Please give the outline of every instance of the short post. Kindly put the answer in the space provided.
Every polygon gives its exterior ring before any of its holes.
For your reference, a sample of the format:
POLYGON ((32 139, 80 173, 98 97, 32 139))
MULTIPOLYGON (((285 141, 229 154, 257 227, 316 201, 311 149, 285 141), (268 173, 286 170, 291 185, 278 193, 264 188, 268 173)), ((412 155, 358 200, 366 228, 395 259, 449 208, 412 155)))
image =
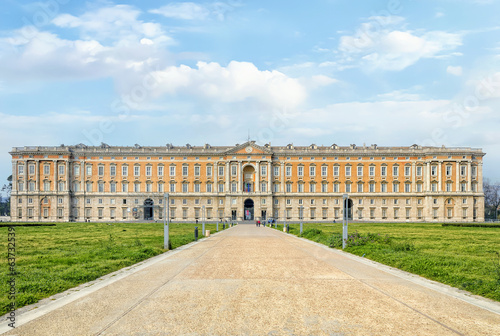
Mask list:
POLYGON ((217 220, 216 226, 216 230, 218 233, 219 229, 219 223, 217 220))
POLYGON ((195 241, 199 240, 198 239, 198 227, 195 227, 194 232, 195 241))
POLYGON ((299 208, 300 225, 300 235, 302 235, 303 231, 303 207, 302 204, 299 208))
POLYGON ((223 223, 223 230, 225 230, 225 223, 223 223))
POLYGON ((205 207, 203 204, 202 209, 202 234, 205 235, 205 207))
POLYGON ((349 198, 348 194, 343 194, 343 223, 342 248, 345 249, 347 244, 348 232, 348 216, 349 208, 348 206, 349 198))
POLYGON ((169 222, 170 224, 169 215, 169 194, 165 192, 164 197, 164 249, 169 249, 169 222))

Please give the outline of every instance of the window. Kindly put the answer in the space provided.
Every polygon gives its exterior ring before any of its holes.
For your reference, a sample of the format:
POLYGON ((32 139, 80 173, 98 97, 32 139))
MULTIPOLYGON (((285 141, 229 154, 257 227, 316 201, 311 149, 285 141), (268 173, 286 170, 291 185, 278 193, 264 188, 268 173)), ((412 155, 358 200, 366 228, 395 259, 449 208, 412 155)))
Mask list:
POLYGON ((315 176, 316 174, 316 168, 315 166, 311 166, 309 167, 310 169, 309 175, 311 176, 315 176))
POLYGON ((65 166, 63 165, 59 165, 59 176, 63 176, 65 173, 65 166))
POLYGON ((164 174, 164 167, 162 166, 158 166, 157 168, 157 172, 158 176, 163 176, 164 174))
POLYGON ((387 192, 387 183, 382 183, 381 186, 381 192, 387 192))
POLYGON ((140 166, 134 166, 134 176, 140 176, 140 166))
POLYGON ((346 166, 345 169, 345 176, 351 176, 351 166, 346 166))
POLYGON ((212 176, 212 166, 207 166, 206 169, 206 175, 208 176, 212 176))
POLYGON ((43 185, 44 187, 44 191, 50 191, 50 181, 44 181, 43 185))
POLYGON ((224 192, 224 185, 223 183, 219 183, 218 186, 218 192, 220 193, 224 192))
POLYGON ((411 174, 411 166, 405 166, 404 169, 404 173, 406 177, 409 177, 411 174))
POLYGON ((405 183, 405 192, 407 193, 411 192, 411 184, 409 183, 405 183))
POLYGON ((218 175, 220 176, 224 176, 224 166, 219 166, 218 169, 218 175))
POLYGON ((206 186, 206 192, 211 193, 212 191, 212 183, 208 183, 206 186))
POLYGON ((134 183, 134 192, 140 192, 140 183, 134 183))
POLYGON ((266 176, 267 174, 267 167, 266 165, 262 165, 261 168, 261 174, 262 176, 266 176))
POLYGON ((325 193, 328 192, 328 184, 324 183, 322 183, 321 192, 325 193))
POLYGON ((28 168, 29 168, 29 173, 30 175, 34 175, 35 173, 35 165, 31 164, 30 164, 28 168))
POLYGON ((103 165, 99 165, 98 168, 98 174, 99 176, 103 176, 104 174, 104 167, 103 165))
POLYGON ((235 182, 231 183, 231 192, 235 193, 236 191, 237 193, 237 184, 238 183, 235 182))
POLYGON ((176 175, 176 166, 170 166, 169 169, 169 174, 172 178, 173 177, 176 175))
POLYGON ((194 192, 195 192, 199 193, 200 191, 200 183, 195 183, 194 186, 194 192))
POLYGON ((422 192, 423 188, 422 187, 422 183, 417 183, 416 187, 417 185, 417 190, 415 191, 419 192, 422 192))
POLYGON ((184 165, 182 167, 182 176, 188 176, 188 166, 184 165))
POLYGON ((152 192, 152 183, 148 183, 150 182, 146 183, 146 192, 152 192))
POLYGON ((128 193, 128 183, 122 183, 122 192, 126 193, 127 191, 128 193))
POLYGON ((452 174, 452 167, 451 165, 447 165, 446 168, 446 176, 451 176, 452 174))
POLYGON ((375 166, 370 166, 369 169, 369 176, 371 177, 375 176, 375 166))
POLYGON ((104 184, 103 182, 99 182, 98 185, 98 192, 104 192, 104 184))
POLYGON ((280 167, 278 166, 274 166, 274 174, 272 175, 276 176, 279 176, 280 167))
POLYGON ((86 185, 86 192, 92 192, 92 184, 91 182, 87 182, 86 185))
POLYGON ((262 184, 261 182, 261 191, 263 192, 267 192, 267 183, 263 182, 262 184))
POLYGON ((321 175, 322 177, 326 177, 327 175, 328 167, 326 166, 322 166, 321 169, 321 175))
POLYGON ((363 166, 358 166, 357 169, 357 176, 359 177, 363 176, 363 166))
POLYGON ((122 176, 124 177, 128 176, 128 166, 124 165, 122 167, 122 176))
POLYGON ((465 183, 461 183, 460 186, 462 192, 468 191, 467 190, 467 184, 465 183))
POLYGON ((286 176, 291 176, 292 168, 291 166, 286 166, 286 176))
POLYGON ((381 176, 387 176, 387 168, 386 166, 382 166, 381 169, 381 176))
POLYGON ((183 183, 182 186, 182 191, 183 193, 187 193, 188 191, 188 185, 187 183, 183 183))
MULTIPOLYGON (((43 170, 43 174, 45 175, 49 175, 50 173, 50 166, 48 165, 44 165, 43 170)), ((75 168, 77 167, 79 166, 75 166, 75 168)))
POLYGON ((291 199, 286 199, 286 205, 291 205, 291 199))
POLYGON ((150 165, 146 166, 146 176, 152 176, 152 166, 148 166, 150 165))
POLYGON ((437 190, 437 183, 433 182, 432 184, 431 182, 431 190, 432 192, 436 192, 437 190))
POLYGON ((311 183, 309 184, 310 188, 310 192, 312 193, 315 193, 316 191, 316 185, 315 183, 311 183))
POLYGON ((346 184, 345 187, 345 192, 351 192, 351 184, 346 184))
POLYGON ((116 183, 112 182, 110 184, 110 192, 116 192, 116 183))
POLYGON ((420 177, 422 176, 422 166, 417 166, 416 169, 416 175, 420 177))
POLYGON ((460 175, 462 176, 466 176, 467 174, 467 167, 465 165, 461 165, 463 166, 460 166, 460 175))
POLYGON ((60 191, 64 191, 65 189, 65 182, 61 181, 58 183, 58 190, 60 191))
POLYGON ((393 176, 395 177, 399 175, 399 167, 397 166, 393 166, 393 176))
POLYGON ((334 193, 338 193, 340 188, 339 187, 339 183, 334 183, 333 186, 333 191, 334 193))
POLYGON ((298 183, 297 188, 297 192, 304 192, 304 184, 302 183, 298 183))
POLYGON ((170 183, 169 186, 170 186, 169 188, 169 192, 174 193, 176 192, 176 184, 174 183, 170 183))
POLYGON ((196 176, 200 176, 200 166, 195 166, 194 169, 194 175, 196 176))
POLYGON ((232 165, 231 168, 231 174, 232 176, 236 176, 237 174, 237 167, 236 165, 232 165))
POLYGON ((471 175, 474 177, 478 176, 477 175, 477 168, 476 166, 472 166, 471 169, 471 175))
POLYGON ((375 192, 375 183, 369 183, 369 192, 375 192))
POLYGON ((291 183, 287 183, 286 186, 286 192, 290 193, 291 191, 292 193, 292 185, 291 183))
POLYGON ((436 176, 437 174, 437 166, 433 165, 432 167, 431 165, 431 176, 436 176))
POLYGON ((18 175, 23 175, 24 173, 24 165, 18 165, 18 175))
POLYGON ((334 166, 333 169, 333 175, 335 176, 339 176, 339 166, 334 166))
POLYGON ((362 191, 363 193, 363 185, 362 183, 358 183, 357 186, 357 192, 361 193, 362 191))
POLYGON ((302 176, 304 175, 303 170, 304 172, 303 168, 305 167, 301 166, 298 166, 297 168, 297 172, 298 176, 302 176))
POLYGON ((278 193, 280 190, 280 184, 278 183, 274 183, 273 186, 273 192, 278 193))

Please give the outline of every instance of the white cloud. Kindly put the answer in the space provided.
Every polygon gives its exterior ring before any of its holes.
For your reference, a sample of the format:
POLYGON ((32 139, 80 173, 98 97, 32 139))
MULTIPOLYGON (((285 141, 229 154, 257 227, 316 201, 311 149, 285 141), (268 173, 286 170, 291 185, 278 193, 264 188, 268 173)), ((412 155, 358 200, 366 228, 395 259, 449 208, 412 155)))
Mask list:
POLYGON ((354 63, 371 69, 394 70, 401 70, 414 64, 422 59, 440 57, 445 53, 455 49, 463 43, 460 35, 441 31, 416 32, 405 29, 404 24, 404 19, 400 17, 371 17, 369 21, 361 25, 354 35, 345 35, 340 38, 339 50, 342 56, 342 63, 350 64, 354 63))
POLYGON ((204 20, 210 15, 210 11, 206 8, 198 4, 190 2, 186 2, 182 3, 171 3, 158 9, 151 10, 150 12, 155 14, 159 14, 169 18, 174 18, 186 20, 204 20))
POLYGON ((157 9, 150 10, 149 13, 158 14, 170 18, 185 20, 193 20, 202 21, 210 18, 214 18, 221 21, 225 19, 228 13, 232 12, 235 8, 240 6, 240 4, 234 1, 228 2, 215 2, 201 5, 193 2, 178 2, 170 3, 157 9))
POLYGON ((168 67, 163 70, 152 73, 159 83, 158 87, 155 91, 156 95, 166 94, 170 95, 183 94, 224 103, 241 102, 248 99, 255 100, 267 105, 280 107, 285 106, 294 107, 302 103, 307 95, 307 90, 297 79, 291 78, 278 71, 261 71, 253 63, 231 61, 228 66, 224 67, 217 63, 198 62, 196 69, 185 65, 168 67))
POLYGON ((448 66, 446 70, 447 72, 448 73, 457 76, 461 76, 462 74, 462 67, 460 66, 448 66))

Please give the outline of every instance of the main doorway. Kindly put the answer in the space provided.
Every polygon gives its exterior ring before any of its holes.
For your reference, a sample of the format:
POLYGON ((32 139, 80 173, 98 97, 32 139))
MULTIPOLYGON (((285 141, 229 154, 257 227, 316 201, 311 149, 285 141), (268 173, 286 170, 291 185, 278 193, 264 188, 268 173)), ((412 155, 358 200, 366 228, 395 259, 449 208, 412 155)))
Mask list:
POLYGON ((146 199, 144 202, 144 220, 153 220, 153 209, 154 203, 152 199, 146 199))
POLYGON ((247 220, 253 220, 254 218, 254 202, 252 199, 248 199, 244 201, 244 219, 247 220))

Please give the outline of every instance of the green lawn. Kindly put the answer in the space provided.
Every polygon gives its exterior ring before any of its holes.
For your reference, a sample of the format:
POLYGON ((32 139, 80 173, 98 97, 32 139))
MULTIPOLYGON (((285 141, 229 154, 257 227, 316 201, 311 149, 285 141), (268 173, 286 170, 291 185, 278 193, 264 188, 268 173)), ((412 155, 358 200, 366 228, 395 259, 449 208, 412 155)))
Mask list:
MULTIPOLYGON (((350 246, 345 251, 391 266, 455 287, 469 291, 475 294, 495 300, 500 302, 500 228, 476 227, 456 227, 450 226, 444 227, 439 223, 349 223, 350 246)), ((342 223, 313 224, 305 223, 303 237, 332 247, 341 248, 342 223)), ((299 235, 300 229, 300 224, 290 224, 290 233, 299 235)), ((278 229, 282 230, 283 226, 279 224, 278 229)))
MULTIPOLYGON (((17 294, 16 303, 18 308, 89 281, 164 252, 163 245, 163 223, 59 223, 55 226, 15 227, 16 283, 17 294)), ((0 316, 8 312, 10 301, 7 294, 10 289, 7 281, 11 278, 7 262, 8 248, 8 227, 0 227, 0 248, 3 257, 0 269, 0 292, 4 293, 0 298, 0 316)), ((194 241, 194 227, 199 226, 199 238, 202 238, 202 223, 197 224, 170 224, 170 240, 172 249, 194 241)), ((216 229, 216 224, 206 224, 206 229, 214 233, 216 229)), ((221 223, 218 230, 222 230, 221 223)))

